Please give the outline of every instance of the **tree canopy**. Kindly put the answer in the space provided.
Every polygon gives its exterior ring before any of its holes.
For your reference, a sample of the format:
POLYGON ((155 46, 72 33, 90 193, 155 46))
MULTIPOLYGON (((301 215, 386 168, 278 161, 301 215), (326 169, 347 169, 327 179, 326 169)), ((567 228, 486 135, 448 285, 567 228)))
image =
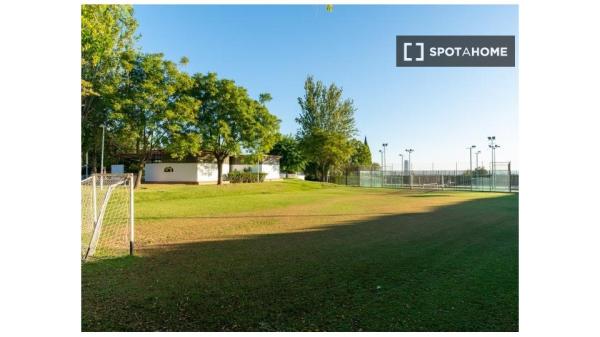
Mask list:
POLYGON ((218 168, 218 184, 221 184, 222 164, 227 156, 240 154, 243 148, 248 149, 259 161, 264 154, 269 152, 276 141, 279 128, 279 120, 269 112, 265 104, 270 98, 270 94, 262 94, 259 102, 253 99, 248 94, 245 88, 236 85, 233 80, 225 79, 219 79, 215 73, 193 75, 194 81, 193 95, 202 102, 197 117, 197 126, 203 142, 202 149, 215 157, 218 168))
POLYGON ((305 92, 304 97, 299 97, 298 102, 302 111, 295 121, 299 124, 298 136, 300 145, 307 160, 315 164, 309 167, 316 167, 316 175, 319 180, 325 180, 331 168, 346 165, 354 151, 351 141, 356 132, 354 116, 355 108, 351 99, 342 99, 343 89, 333 84, 327 86, 321 81, 315 81, 312 76, 307 76, 304 87, 305 92))
POLYGON ((281 156, 280 163, 280 171, 287 173, 296 173, 304 169, 306 161, 300 148, 300 146, 296 138, 291 135, 282 135, 271 151, 272 154, 281 156))
POLYGON ((371 166, 372 160, 370 149, 366 143, 366 137, 364 142, 359 141, 361 140, 353 139, 350 141, 353 148, 353 153, 350 158, 349 162, 352 166, 356 167, 363 166, 371 166))
POLYGON ((124 79, 119 88, 119 98, 110 117, 110 127, 116 135, 120 136, 120 143, 126 149, 135 153, 139 166, 138 179, 139 183, 145 165, 154 149, 165 149, 175 158, 182 158, 190 154, 198 153, 201 141, 195 124, 196 120, 196 112, 200 106, 200 101, 192 96, 193 81, 190 76, 178 69, 176 64, 170 61, 164 60, 162 54, 152 54, 132 53, 122 60, 125 71, 124 79))
POLYGON ((136 40, 135 31, 138 25, 133 15, 133 7, 128 5, 82 5, 81 10, 81 138, 82 152, 92 152, 92 164, 95 168, 96 160, 96 149, 99 142, 100 126, 107 123, 112 106, 116 99, 117 89, 123 79, 122 58, 124 53, 132 52, 136 40))

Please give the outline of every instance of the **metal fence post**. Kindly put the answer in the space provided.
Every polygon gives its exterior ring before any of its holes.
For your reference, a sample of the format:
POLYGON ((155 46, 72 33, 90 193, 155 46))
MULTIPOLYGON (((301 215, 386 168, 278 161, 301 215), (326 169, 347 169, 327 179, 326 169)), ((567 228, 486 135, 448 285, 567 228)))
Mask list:
POLYGON ((130 174, 129 178, 130 182, 129 184, 130 200, 130 233, 130 244, 129 251, 130 255, 133 255, 134 245, 134 175, 130 174))
POLYGON ((97 201, 96 182, 96 176, 97 175, 93 174, 92 179, 92 195, 93 215, 93 221, 95 227, 98 218, 97 215, 97 201))

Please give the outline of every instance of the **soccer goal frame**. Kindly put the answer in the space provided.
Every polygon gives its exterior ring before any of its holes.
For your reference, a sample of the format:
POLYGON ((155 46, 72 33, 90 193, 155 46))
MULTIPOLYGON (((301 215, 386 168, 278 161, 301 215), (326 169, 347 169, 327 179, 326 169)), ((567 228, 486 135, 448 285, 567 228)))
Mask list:
POLYGON ((81 237, 82 241, 81 252, 81 259, 85 261, 99 254, 102 257, 113 257, 125 255, 133 255, 134 251, 135 226, 134 219, 134 174, 94 174, 81 181, 81 237))

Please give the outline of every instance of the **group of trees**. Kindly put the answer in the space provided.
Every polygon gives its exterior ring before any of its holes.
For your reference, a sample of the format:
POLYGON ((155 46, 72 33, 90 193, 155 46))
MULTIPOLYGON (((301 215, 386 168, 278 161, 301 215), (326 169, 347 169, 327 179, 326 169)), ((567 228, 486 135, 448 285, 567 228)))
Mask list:
POLYGON ((245 150, 259 163, 271 150, 279 136, 279 120, 269 112, 266 103, 272 98, 268 93, 261 94, 258 100, 251 98, 246 89, 237 85, 231 80, 218 78, 214 73, 190 75, 180 69, 189 62, 185 57, 177 64, 164 58, 160 53, 143 53, 135 47, 137 23, 131 6, 113 5, 84 5, 82 9, 82 116, 82 153, 92 154, 92 170, 96 172, 101 126, 107 130, 108 155, 119 153, 131 153, 135 155, 138 187, 145 166, 154 150, 162 149, 174 158, 182 158, 202 152, 211 154, 217 162, 219 175, 218 184, 221 184, 222 164, 227 157, 245 150))
POLYGON ((354 117, 355 108, 351 99, 342 98, 343 90, 334 84, 327 86, 322 81, 316 81, 312 76, 308 76, 304 85, 305 92, 304 96, 297 99, 301 110, 300 114, 296 119, 299 129, 295 137, 285 136, 275 146, 273 153, 282 155, 281 164, 281 170, 285 172, 293 172, 303 170, 309 178, 325 181, 330 174, 345 172, 366 165, 371 165, 371 153, 365 138, 364 143, 354 138, 357 132, 354 117))
POLYGON ((354 117, 355 108, 351 99, 343 99, 343 90, 332 83, 328 86, 310 76, 306 78, 304 96, 298 98, 301 113, 296 119, 299 129, 296 135, 283 136, 279 134, 279 120, 270 113, 266 105, 272 98, 268 93, 261 94, 257 100, 250 97, 246 89, 237 85, 233 80, 219 78, 215 73, 189 75, 183 69, 189 61, 185 56, 177 63, 165 59, 162 53, 145 53, 136 47, 137 36, 135 32, 138 25, 133 15, 133 7, 125 5, 83 5, 82 9, 81 84, 81 138, 82 154, 91 155, 91 170, 98 173, 102 130, 106 131, 106 156, 110 158, 125 153, 133 155, 138 187, 145 166, 154 150, 163 150, 173 158, 179 159, 204 153, 212 155, 218 165, 218 184, 221 184, 222 166, 228 156, 246 153, 258 164, 268 153, 281 155, 280 165, 283 172, 303 171, 311 178, 324 181, 329 174, 344 172, 362 165, 371 165, 371 154, 367 143, 354 138, 357 132, 354 117))

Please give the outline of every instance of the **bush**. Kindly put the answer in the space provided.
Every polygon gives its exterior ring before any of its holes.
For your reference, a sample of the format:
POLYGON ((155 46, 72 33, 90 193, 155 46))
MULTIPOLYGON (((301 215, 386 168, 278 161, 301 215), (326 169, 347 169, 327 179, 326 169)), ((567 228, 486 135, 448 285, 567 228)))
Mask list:
MULTIPOLYGON (((241 172, 237 171, 229 172, 228 177, 227 177, 231 184, 232 183, 256 183, 258 178, 256 173, 248 172, 247 171, 241 172)), ((263 182, 267 174, 268 173, 260 173, 260 182, 263 182)))

